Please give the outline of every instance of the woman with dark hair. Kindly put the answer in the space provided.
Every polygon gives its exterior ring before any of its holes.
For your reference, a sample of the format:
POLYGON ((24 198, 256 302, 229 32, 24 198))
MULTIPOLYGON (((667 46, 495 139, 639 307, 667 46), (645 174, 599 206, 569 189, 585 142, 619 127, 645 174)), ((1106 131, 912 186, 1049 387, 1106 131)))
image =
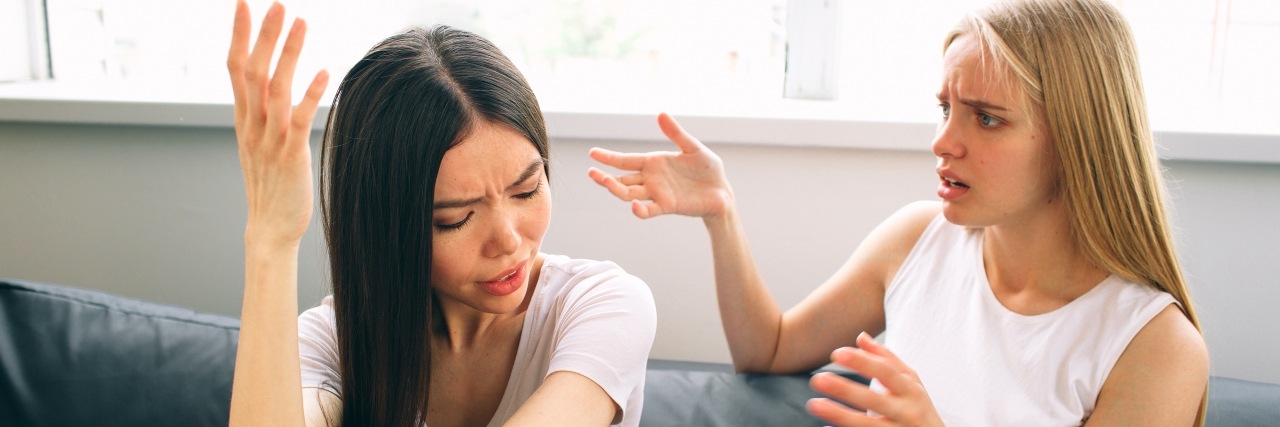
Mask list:
POLYGON ((290 105, 290 89, 306 26, 300 19, 291 26, 273 74, 270 70, 274 49, 283 27, 283 7, 275 3, 267 13, 252 52, 249 45, 251 25, 246 4, 238 2, 228 65, 236 98, 236 129, 250 210, 246 230, 246 286, 231 408, 232 425, 374 425, 378 426, 527 425, 637 425, 643 396, 644 369, 656 326, 653 298, 643 282, 610 263, 543 254, 538 249, 549 224, 548 142, 538 102, 518 70, 495 46, 475 34, 443 26, 409 29, 380 42, 354 66, 339 85, 328 120, 321 159, 322 220, 329 249, 333 295, 298 317, 296 301, 298 244, 313 214, 309 129, 328 78, 322 70, 296 108, 290 105))

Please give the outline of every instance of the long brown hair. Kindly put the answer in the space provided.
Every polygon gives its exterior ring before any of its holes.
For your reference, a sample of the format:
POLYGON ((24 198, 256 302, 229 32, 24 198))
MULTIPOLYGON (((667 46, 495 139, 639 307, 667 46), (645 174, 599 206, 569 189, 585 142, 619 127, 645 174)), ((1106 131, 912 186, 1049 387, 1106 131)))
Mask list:
POLYGON ((342 426, 418 426, 426 415, 431 373, 431 336, 444 326, 432 285, 432 216, 436 176, 446 151, 461 141, 479 121, 509 126, 537 146, 547 168, 549 155, 544 121, 535 96, 519 71, 492 43, 472 33, 445 26, 412 27, 377 44, 348 72, 337 90, 324 134, 320 177, 322 216, 329 254, 341 372, 342 426))
MULTIPOLYGON (((962 34, 972 34, 1021 83, 1020 87, 1036 106, 1043 108, 1058 157, 1058 179, 1076 244, 1096 266, 1126 279, 1172 294, 1184 314, 1197 329, 1201 328, 1176 254, 1166 207, 1164 181, 1149 123, 1136 48, 1129 26, 1119 10, 1104 0, 1026 0, 1000 2, 966 19, 946 38, 946 46, 962 34)), ((1203 425, 1207 400, 1203 398, 1195 425, 1203 425)))

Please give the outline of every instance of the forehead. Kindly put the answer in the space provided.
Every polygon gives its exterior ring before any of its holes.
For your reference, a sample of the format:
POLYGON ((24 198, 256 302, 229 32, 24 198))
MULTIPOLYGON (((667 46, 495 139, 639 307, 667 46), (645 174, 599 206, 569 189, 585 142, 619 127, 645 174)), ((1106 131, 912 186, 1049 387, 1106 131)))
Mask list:
POLYGON ((437 195, 445 194, 478 193, 495 186, 501 189, 514 183, 531 163, 540 159, 540 154, 532 142, 522 134, 506 126, 485 122, 477 124, 465 138, 446 152, 440 167, 435 191, 437 195))
POLYGON ((965 34, 957 37, 944 52, 944 77, 942 91, 945 93, 955 91, 950 95, 955 96, 1005 102, 1012 101, 1018 98, 1014 80, 1008 69, 997 56, 973 35, 965 34))

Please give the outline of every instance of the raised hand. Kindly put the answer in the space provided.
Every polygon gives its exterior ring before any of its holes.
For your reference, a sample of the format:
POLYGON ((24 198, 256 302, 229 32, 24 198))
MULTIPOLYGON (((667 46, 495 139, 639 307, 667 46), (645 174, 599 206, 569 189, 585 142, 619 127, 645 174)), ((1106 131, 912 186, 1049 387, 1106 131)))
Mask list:
POLYGON ((604 164, 630 173, 616 177, 593 167, 587 172, 591 178, 621 200, 632 202, 632 212, 638 217, 644 219, 664 214, 677 214, 707 218, 721 215, 731 206, 733 196, 719 157, 695 138, 684 131, 674 119, 664 113, 659 115, 658 122, 663 133, 679 148, 680 152, 621 153, 597 148, 590 150, 590 157, 604 164))
POLYGON ((294 20, 273 73, 271 69, 272 57, 283 26, 284 7, 274 3, 267 12, 252 52, 249 47, 251 23, 247 5, 241 0, 237 4, 227 64, 235 97, 235 128, 248 202, 248 219, 246 229, 245 291, 232 391, 230 426, 303 425, 304 410, 297 339, 297 255, 300 239, 309 224, 313 209, 310 139, 311 124, 329 76, 322 71, 315 76, 297 107, 291 106, 291 84, 307 27, 302 20, 294 20))
POLYGON ((884 393, 877 392, 862 384, 852 381, 833 373, 822 373, 812 376, 811 386, 814 390, 832 398, 817 398, 809 401, 807 408, 810 413, 837 426, 942 426, 943 424, 916 373, 887 349, 864 332, 857 339, 858 348, 845 347, 833 351, 831 360, 866 377, 877 379, 885 389, 884 393), (865 408, 868 412, 858 411, 852 407, 865 408))
POLYGON ((231 44, 227 62, 235 97, 235 126, 242 170, 244 175, 248 201, 248 221, 246 236, 267 243, 297 244, 309 224, 313 209, 313 190, 309 138, 318 103, 328 82, 328 75, 324 70, 317 73, 297 107, 291 105, 291 89, 295 68, 302 48, 306 30, 305 21, 296 19, 290 29, 274 72, 270 72, 272 59, 283 25, 284 7, 278 3, 273 4, 267 12, 252 52, 248 49, 251 30, 250 14, 244 0, 240 0, 237 4, 231 44))

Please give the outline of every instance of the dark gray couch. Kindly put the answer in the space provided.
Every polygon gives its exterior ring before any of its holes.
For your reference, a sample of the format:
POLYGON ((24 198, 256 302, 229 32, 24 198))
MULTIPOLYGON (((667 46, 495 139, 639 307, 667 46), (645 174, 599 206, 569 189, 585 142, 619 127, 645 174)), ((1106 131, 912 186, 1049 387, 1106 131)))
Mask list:
MULTIPOLYGON (((99 292, 18 280, 0 280, 0 397, 0 426, 226 426, 238 329, 238 320, 99 292)), ((805 413, 803 404, 815 395, 807 386, 807 376, 741 375, 732 373, 727 365, 654 360, 649 363, 642 426, 802 426, 823 424, 805 413)), ((1280 386, 1215 377, 1210 382, 1208 426, 1280 426, 1280 386)))

